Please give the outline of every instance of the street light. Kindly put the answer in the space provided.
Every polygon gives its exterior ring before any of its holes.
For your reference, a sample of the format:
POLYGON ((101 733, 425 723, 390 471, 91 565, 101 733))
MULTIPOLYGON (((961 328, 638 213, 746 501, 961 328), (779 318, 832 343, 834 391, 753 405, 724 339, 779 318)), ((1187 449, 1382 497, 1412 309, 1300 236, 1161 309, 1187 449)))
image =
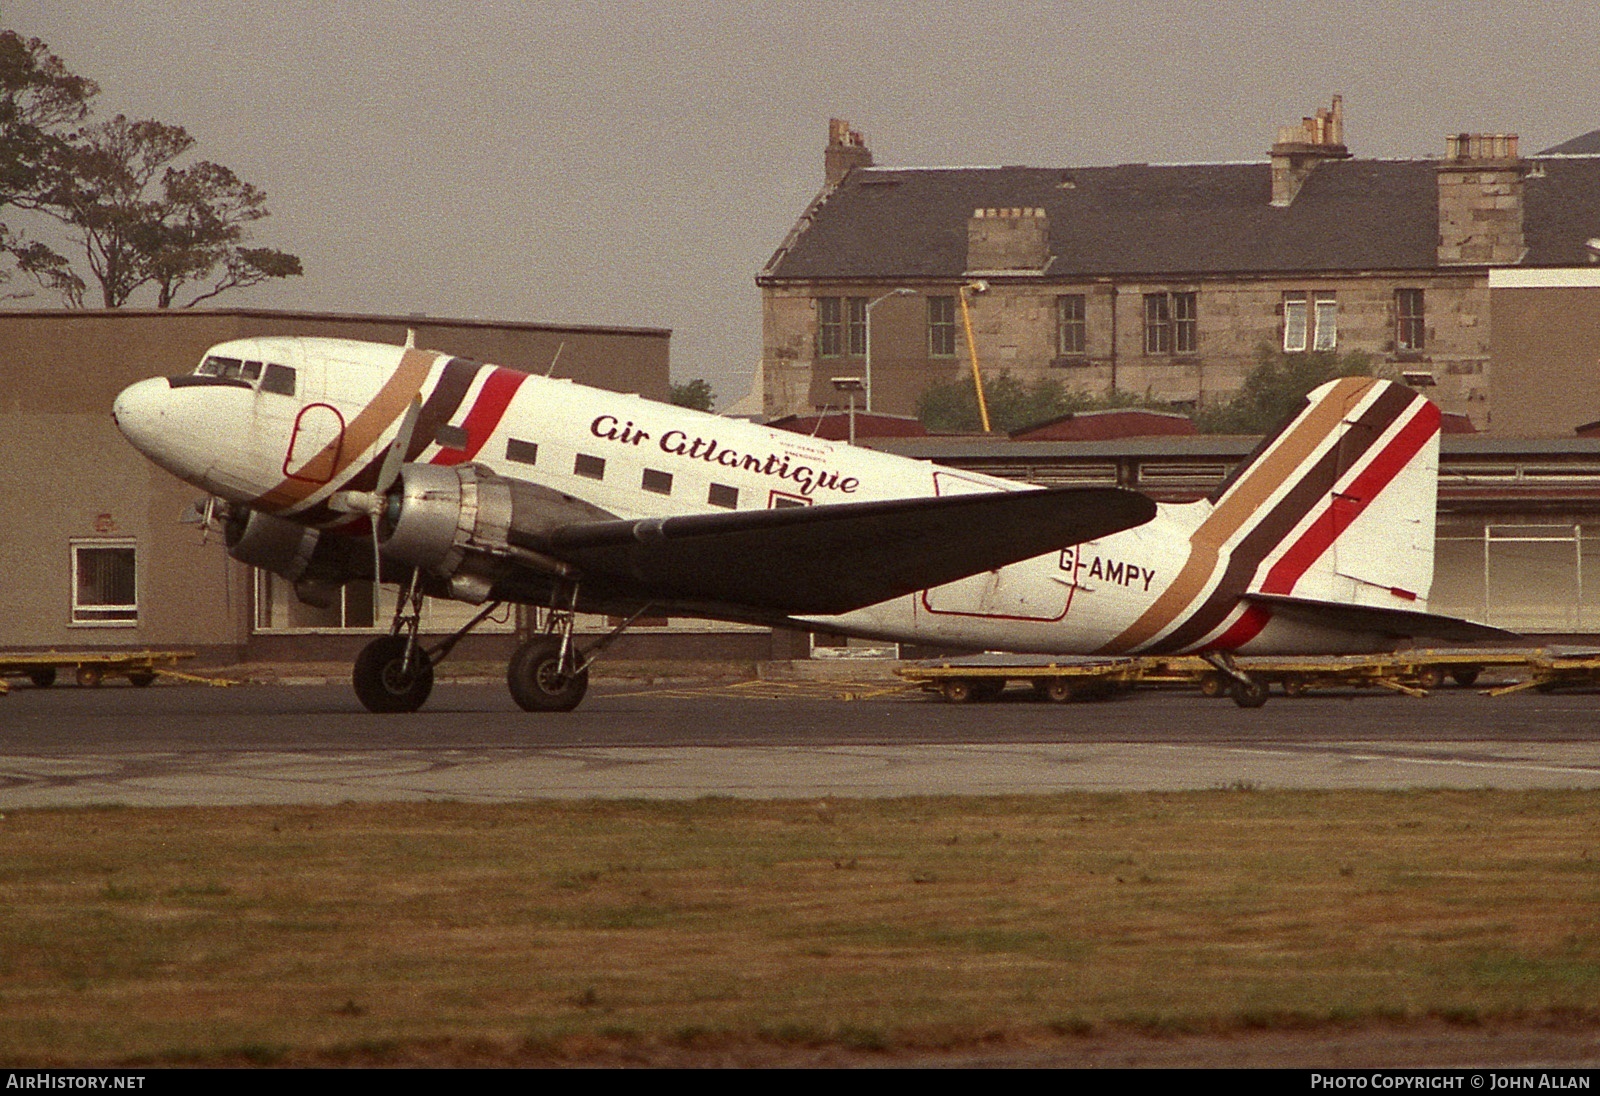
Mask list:
POLYGON ((870 301, 864 306, 865 320, 865 333, 866 337, 864 375, 865 409, 870 413, 872 409, 872 309, 890 297, 915 295, 916 291, 905 287, 899 287, 870 301))
POLYGON ((831 384, 836 391, 848 394, 849 400, 849 444, 854 446, 856 441, 856 394, 869 391, 861 377, 848 376, 831 378, 831 384))

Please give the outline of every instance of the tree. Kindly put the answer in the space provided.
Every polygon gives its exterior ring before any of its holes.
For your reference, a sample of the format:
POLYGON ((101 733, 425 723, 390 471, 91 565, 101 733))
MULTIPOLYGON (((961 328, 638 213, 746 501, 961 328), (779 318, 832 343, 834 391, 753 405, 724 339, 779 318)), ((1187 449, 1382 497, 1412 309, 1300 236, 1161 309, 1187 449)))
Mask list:
POLYGON ((1213 408, 1204 409, 1193 416, 1199 430, 1204 433, 1253 434, 1269 433, 1291 414, 1299 410, 1309 392, 1324 383, 1345 376, 1371 375, 1372 358, 1358 350, 1342 356, 1332 351, 1286 352, 1264 345, 1258 351, 1258 362, 1232 399, 1213 408))
POLYGON ((708 412, 713 409, 715 401, 715 392, 705 379, 697 378, 682 384, 671 384, 669 388, 669 398, 671 403, 677 406, 708 412))
POLYGON ((210 288, 185 302, 186 307, 230 289, 302 273, 299 258, 273 249, 244 247, 245 226, 268 215, 263 192, 220 165, 205 160, 183 169, 172 164, 196 143, 182 127, 150 120, 131 121, 121 114, 110 121, 85 127, 58 149, 53 162, 54 183, 42 201, 45 209, 70 228, 100 289, 104 308, 119 308, 142 286, 154 284, 159 308, 172 307, 182 287, 207 282, 210 288))
MULTIPOLYGON (((72 74, 42 41, 0 30, 0 214, 7 207, 36 208, 42 195, 50 186, 49 164, 61 146, 65 129, 87 117, 89 101, 99 90, 91 80, 72 74)), ((13 256, 19 269, 39 279, 42 284, 69 294, 76 279, 65 259, 43 244, 30 241, 0 220, 0 250, 13 256)), ((9 279, 9 272, 0 272, 0 281, 9 279)), ((81 299, 81 281, 77 290, 81 299)))
MULTIPOLYGON (((1010 433, 1075 412, 1136 407, 1170 411, 1170 405, 1138 394, 1122 391, 1093 395, 1069 389, 1058 379, 1044 375, 1026 383, 1005 371, 983 378, 984 394, 992 429, 997 432, 1010 433)), ((925 389, 918 403, 918 417, 931 431, 976 432, 982 428, 975 392, 971 380, 963 377, 925 389)))

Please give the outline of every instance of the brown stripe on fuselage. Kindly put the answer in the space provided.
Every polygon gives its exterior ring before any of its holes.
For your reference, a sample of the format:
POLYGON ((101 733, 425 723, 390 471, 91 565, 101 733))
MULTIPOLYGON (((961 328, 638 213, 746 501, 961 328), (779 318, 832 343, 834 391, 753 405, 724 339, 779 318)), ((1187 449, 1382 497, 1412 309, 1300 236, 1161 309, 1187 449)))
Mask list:
POLYGON ((1121 633, 1100 648, 1098 653, 1115 653, 1137 648, 1162 631, 1200 594, 1215 571, 1223 546, 1339 426, 1349 406, 1360 400, 1375 381, 1370 378, 1345 378, 1286 434, 1279 445, 1257 462, 1219 503, 1190 537, 1191 550, 1177 577, 1143 614, 1121 633))
POLYGON ((1379 436, 1415 402, 1414 394, 1398 387, 1390 387, 1366 410, 1337 446, 1332 447, 1300 478, 1263 519, 1246 534, 1230 553, 1223 577, 1203 603, 1176 628, 1146 649, 1151 653, 1166 653, 1191 647, 1224 622, 1235 608, 1238 596, 1245 591, 1263 560, 1327 497, 1345 474, 1370 454, 1379 436), (1354 437, 1356 444, 1344 444, 1354 437))
POLYGON ((341 459, 327 483, 287 479, 251 503, 255 508, 272 511, 291 507, 334 482, 353 462, 354 457, 364 452, 403 414, 407 406, 420 392, 435 361, 442 356, 435 352, 407 348, 403 353, 398 365, 374 397, 346 426, 341 438, 332 442, 307 463, 332 459, 337 454, 341 459))
MULTIPOLYGON (((419 411, 417 423, 405 459, 412 462, 433 441, 438 429, 455 415, 478 372, 485 367, 482 363, 463 358, 453 358, 446 365, 437 384, 419 411)), ((379 472, 388 450, 380 450, 345 483, 346 489, 370 491, 376 487, 379 472)))

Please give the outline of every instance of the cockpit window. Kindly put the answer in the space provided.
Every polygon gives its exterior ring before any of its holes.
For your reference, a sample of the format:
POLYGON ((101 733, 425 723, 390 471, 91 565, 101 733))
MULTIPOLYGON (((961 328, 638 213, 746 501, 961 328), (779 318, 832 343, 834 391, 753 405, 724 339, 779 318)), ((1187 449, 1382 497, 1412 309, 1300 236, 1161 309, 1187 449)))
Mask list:
POLYGON ((262 363, 258 361, 245 361, 242 366, 241 379, 253 382, 260 378, 262 369, 262 363))
POLYGON ((196 371, 198 375, 215 376, 233 379, 241 379, 242 362, 238 359, 215 356, 208 356, 196 371))
POLYGON ((296 371, 292 368, 272 363, 266 363, 260 391, 290 396, 294 396, 296 385, 296 371))

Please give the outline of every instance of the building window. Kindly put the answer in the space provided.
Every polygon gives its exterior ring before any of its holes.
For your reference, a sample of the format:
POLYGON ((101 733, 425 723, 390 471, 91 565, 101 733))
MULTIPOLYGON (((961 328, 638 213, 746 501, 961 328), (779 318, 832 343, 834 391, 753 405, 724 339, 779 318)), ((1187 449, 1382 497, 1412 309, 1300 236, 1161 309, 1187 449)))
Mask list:
POLYGON ((576 454, 573 474, 584 477, 599 480, 604 478, 606 462, 603 458, 585 454, 576 454))
POLYGON ((737 508, 738 502, 738 489, 727 485, 712 483, 709 488, 708 501, 710 505, 731 509, 737 508))
POLYGON ((1192 353, 1198 350, 1197 305, 1197 294, 1193 292, 1144 294, 1145 330, 1145 354, 1192 353))
POLYGON ((1087 332, 1086 325, 1086 298, 1082 294, 1057 296, 1057 356, 1080 356, 1086 353, 1087 332))
POLYGON ((133 541, 75 541, 71 543, 73 575, 72 624, 123 627, 137 625, 136 551, 133 541))
POLYGON ((1319 291, 1311 295, 1300 290, 1283 293, 1284 338, 1283 347, 1286 352, 1303 352, 1309 347, 1318 351, 1331 351, 1336 349, 1338 316, 1337 294, 1331 291, 1319 291))
POLYGON ((955 297, 928 297, 927 303, 929 354, 935 357, 953 357, 956 353, 956 343, 955 297))
POLYGON ((672 493, 673 474, 657 470, 645 468, 642 475, 642 489, 649 492, 667 495, 672 493))
POLYGON ((819 357, 836 357, 841 355, 842 347, 843 327, 841 313, 841 299, 837 297, 818 298, 818 324, 817 345, 819 357))
POLYGON ((852 297, 847 299, 848 331, 848 353, 853 356, 865 356, 867 349, 868 299, 863 297, 852 297))
POLYGON ((1397 322, 1396 345, 1398 350, 1404 352, 1422 351, 1425 346, 1425 312, 1424 291, 1420 289, 1397 289, 1395 293, 1397 322))

